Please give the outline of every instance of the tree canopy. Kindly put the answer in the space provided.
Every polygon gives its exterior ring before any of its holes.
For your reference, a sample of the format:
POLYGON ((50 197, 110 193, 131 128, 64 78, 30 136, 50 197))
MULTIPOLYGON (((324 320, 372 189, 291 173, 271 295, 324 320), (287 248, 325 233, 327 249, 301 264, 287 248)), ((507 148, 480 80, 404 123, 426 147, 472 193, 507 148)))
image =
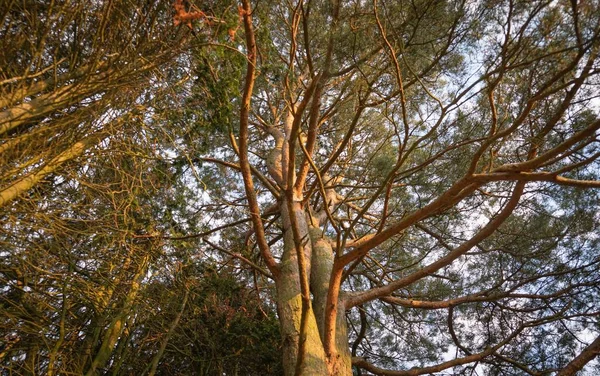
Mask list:
POLYGON ((437 374, 538 375, 600 372, 600 315, 600 4, 596 1, 484 1, 408 0, 336 1, 148 2, 133 0, 84 2, 67 0, 48 2, 8 2, 0 7, 0 94, 0 368, 5 374, 408 375, 437 374))

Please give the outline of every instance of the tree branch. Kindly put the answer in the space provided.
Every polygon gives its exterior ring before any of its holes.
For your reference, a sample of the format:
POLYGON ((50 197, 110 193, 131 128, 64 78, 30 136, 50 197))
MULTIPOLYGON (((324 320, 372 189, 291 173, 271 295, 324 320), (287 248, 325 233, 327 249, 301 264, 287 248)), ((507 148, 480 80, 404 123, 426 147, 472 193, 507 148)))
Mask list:
POLYGON ((279 268, 276 261, 272 255, 264 233, 264 228, 260 214, 260 210, 257 199, 252 179, 252 173, 248 157, 248 128, 250 105, 255 78, 257 53, 256 43, 253 30, 249 0, 242 0, 243 21, 245 32, 248 61, 240 111, 239 152, 240 165, 244 182, 244 186, 250 209, 250 213, 258 244, 261 254, 268 268, 276 280, 279 276, 279 268))
POLYGON ((469 240, 448 253, 447 255, 405 277, 390 283, 388 285, 368 290, 362 292, 347 298, 346 304, 347 308, 387 295, 398 289, 409 285, 425 277, 450 264, 455 260, 466 253, 473 247, 494 233, 499 226, 509 217, 518 204, 526 183, 522 182, 518 182, 515 187, 511 196, 505 207, 476 234, 469 240))
POLYGON ((588 363, 597 357, 600 353, 600 335, 590 344, 576 357, 570 362, 562 369, 558 372, 556 376, 570 376, 574 375, 584 367, 588 363))

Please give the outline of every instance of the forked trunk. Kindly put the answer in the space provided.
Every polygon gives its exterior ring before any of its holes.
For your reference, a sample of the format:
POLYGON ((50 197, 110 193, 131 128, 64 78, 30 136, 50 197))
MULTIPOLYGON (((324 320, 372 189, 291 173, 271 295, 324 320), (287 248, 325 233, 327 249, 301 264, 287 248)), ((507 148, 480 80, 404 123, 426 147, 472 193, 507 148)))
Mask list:
MULTIPOLYGON (((325 314, 325 306, 332 263, 332 250, 328 242, 323 238, 319 229, 308 225, 305 212, 299 204, 293 203, 294 213, 303 242, 304 253, 310 266, 309 274, 312 298, 307 316, 305 351, 302 358, 300 375, 351 375, 351 360, 348 345, 345 315, 343 309, 339 310, 337 321, 336 359, 328 359, 323 344, 323 338, 325 314)), ((295 374, 299 351, 301 322, 302 316, 302 299, 297 256, 291 226, 289 213, 285 202, 282 202, 281 209, 285 233, 284 238, 284 252, 280 266, 281 274, 277 284, 277 303, 282 337, 283 351, 283 364, 286 376, 295 374)))

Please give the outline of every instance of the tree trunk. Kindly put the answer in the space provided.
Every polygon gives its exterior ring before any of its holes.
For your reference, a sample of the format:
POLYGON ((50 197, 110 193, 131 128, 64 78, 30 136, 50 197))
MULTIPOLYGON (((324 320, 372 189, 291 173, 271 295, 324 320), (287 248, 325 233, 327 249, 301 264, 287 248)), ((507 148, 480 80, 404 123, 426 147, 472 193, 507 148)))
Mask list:
MULTIPOLYGON (((303 247, 307 262, 311 267, 307 272, 310 278, 312 301, 308 310, 305 348, 300 371, 300 375, 351 375, 351 359, 349 351, 344 310, 340 309, 337 320, 337 359, 327 359, 323 344, 323 333, 325 314, 325 303, 327 296, 329 277, 333 261, 332 249, 327 240, 323 238, 319 229, 314 227, 309 228, 305 211, 301 208, 299 203, 294 203, 293 207, 299 231, 303 240, 303 247)), ((281 276, 277 284, 277 301, 283 348, 283 364, 286 376, 295 374, 301 334, 300 330, 302 314, 302 300, 298 262, 291 226, 290 215, 287 208, 287 204, 284 199, 281 205, 281 210, 284 229, 284 253, 280 264, 281 276)))
MULTIPOLYGON (((333 264, 333 250, 329 241, 322 233, 315 220, 310 220, 315 226, 310 226, 309 231, 312 247, 312 265, 310 278, 316 317, 321 340, 324 340, 325 311, 327 296, 329 289, 329 279, 331 275, 333 264)), ((347 330, 347 323, 343 304, 340 304, 337 314, 336 321, 336 344, 335 358, 328 360, 331 373, 335 375, 352 375, 351 368, 351 356, 349 349, 347 330)))
POLYGON ((98 373, 97 371, 105 366, 112 355, 116 344, 122 334, 124 329, 133 305, 137 297, 142 281, 145 276, 150 258, 147 254, 140 262, 137 272, 134 277, 130 288, 122 303, 120 311, 112 320, 105 332, 100 346, 92 362, 90 367, 86 373, 86 376, 92 376, 98 373))

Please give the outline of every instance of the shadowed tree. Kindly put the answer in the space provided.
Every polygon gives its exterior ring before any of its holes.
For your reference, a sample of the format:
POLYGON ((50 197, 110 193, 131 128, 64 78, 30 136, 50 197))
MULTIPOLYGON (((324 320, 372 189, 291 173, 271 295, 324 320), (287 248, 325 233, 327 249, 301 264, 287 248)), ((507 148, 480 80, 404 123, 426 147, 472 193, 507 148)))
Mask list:
POLYGON ((166 242, 146 234, 196 228, 196 205, 187 206, 196 195, 198 181, 187 163, 173 163, 169 156, 178 151, 178 143, 191 129, 162 128, 157 111, 169 105, 170 97, 190 82, 188 52, 206 45, 208 37, 228 39, 228 27, 237 25, 237 13, 222 21, 208 13, 190 24, 198 30, 193 38, 187 27, 174 27, 172 4, 129 1, 93 2, 64 1, 60 2, 11 2, 2 6, 0 74, 2 95, 0 105, 0 282, 0 373, 24 375, 169 374, 179 373, 210 374, 222 370, 251 374, 280 373, 280 360, 276 358, 278 332, 272 309, 263 303, 263 294, 251 289, 252 275, 238 267, 227 267, 228 259, 213 262, 220 274, 203 272, 204 255, 194 240, 166 242), (262 341, 260 357, 252 353, 250 345, 262 341), (209 21, 223 30, 205 28, 209 21), (181 344, 190 352, 178 351, 181 344))
POLYGON ((0 259, 2 343, 0 353, 0 366, 3 371, 19 374, 92 374, 105 367, 129 317, 144 279, 160 245, 157 241, 129 239, 130 234, 149 224, 149 208, 140 208, 145 191, 139 174, 152 170, 151 164, 134 156, 142 150, 147 156, 152 143, 151 132, 143 127, 150 103, 165 93, 164 76, 157 68, 166 66, 181 53, 182 34, 172 28, 169 5, 130 1, 104 2, 9 2, 0 5, 0 49, 0 204, 1 244, 0 259))

